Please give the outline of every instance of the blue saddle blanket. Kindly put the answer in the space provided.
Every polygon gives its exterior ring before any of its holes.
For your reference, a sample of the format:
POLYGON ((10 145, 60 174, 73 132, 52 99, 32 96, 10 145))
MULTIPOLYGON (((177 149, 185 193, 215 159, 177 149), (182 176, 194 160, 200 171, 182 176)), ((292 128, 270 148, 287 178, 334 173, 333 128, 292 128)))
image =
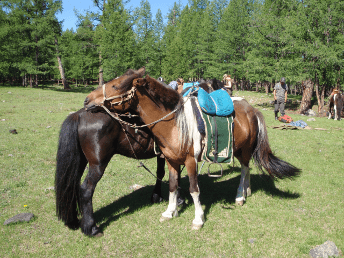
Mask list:
MULTIPOLYGON (((203 112, 209 115, 215 116, 219 116, 223 117, 231 115, 234 110, 234 107, 233 102, 230 96, 227 92, 226 90, 222 89, 214 91, 210 93, 208 93, 200 87, 198 90, 198 101, 201 108, 203 112)), ((183 96, 187 96, 190 92, 195 90, 194 86, 193 88, 192 86, 183 96)))
POLYGON ((192 82, 188 83, 183 83, 183 90, 190 87, 199 85, 199 82, 192 82))

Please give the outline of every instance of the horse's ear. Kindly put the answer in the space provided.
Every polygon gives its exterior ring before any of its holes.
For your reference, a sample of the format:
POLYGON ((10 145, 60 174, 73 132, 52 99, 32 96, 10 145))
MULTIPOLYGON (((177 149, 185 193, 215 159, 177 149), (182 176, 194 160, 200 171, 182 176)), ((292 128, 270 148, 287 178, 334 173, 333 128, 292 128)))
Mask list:
POLYGON ((138 73, 140 77, 144 77, 143 76, 145 73, 145 67, 140 68, 138 71, 137 69, 137 73, 138 73))
POLYGON ((136 78, 138 79, 134 79, 133 84, 133 86, 137 87, 144 86, 146 83, 146 78, 136 78))

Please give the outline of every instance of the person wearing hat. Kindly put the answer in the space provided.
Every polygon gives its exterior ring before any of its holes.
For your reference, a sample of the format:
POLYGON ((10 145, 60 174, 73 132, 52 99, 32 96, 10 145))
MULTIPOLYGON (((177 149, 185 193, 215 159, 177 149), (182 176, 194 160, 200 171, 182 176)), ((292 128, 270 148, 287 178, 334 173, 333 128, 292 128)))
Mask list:
POLYGON ((279 119, 278 118, 278 112, 280 112, 282 117, 285 113, 284 108, 285 110, 285 104, 287 101, 287 97, 288 87, 286 83, 285 84, 285 79, 283 76, 280 81, 281 82, 276 83, 273 91, 274 99, 274 104, 275 110, 274 108, 275 116, 275 120, 279 119))
POLYGON ((224 74, 223 77, 224 88, 226 89, 230 96, 232 96, 232 81, 233 81, 231 77, 229 76, 231 75, 224 74))

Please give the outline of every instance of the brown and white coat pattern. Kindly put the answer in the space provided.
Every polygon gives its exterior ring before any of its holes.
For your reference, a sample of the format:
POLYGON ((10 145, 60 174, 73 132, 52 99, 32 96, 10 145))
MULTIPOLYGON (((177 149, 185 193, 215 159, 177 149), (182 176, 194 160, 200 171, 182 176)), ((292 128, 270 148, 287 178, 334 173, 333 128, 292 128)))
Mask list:
POLYGON ((334 89, 331 94, 330 98, 329 99, 329 108, 328 113, 329 111, 329 115, 328 119, 331 119, 332 115, 332 108, 334 112, 334 119, 339 121, 341 118, 341 114, 343 106, 343 97, 342 93, 338 90, 334 89))

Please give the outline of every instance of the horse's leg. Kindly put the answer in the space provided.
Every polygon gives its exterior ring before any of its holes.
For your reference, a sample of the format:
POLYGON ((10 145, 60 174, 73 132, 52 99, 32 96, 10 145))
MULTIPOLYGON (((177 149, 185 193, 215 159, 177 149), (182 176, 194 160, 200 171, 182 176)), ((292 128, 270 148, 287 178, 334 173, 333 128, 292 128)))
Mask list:
POLYGON ((169 204, 167 209, 162 215, 160 219, 160 222, 171 219, 173 217, 179 216, 178 215, 177 205, 178 187, 178 181, 180 166, 174 163, 167 161, 168 166, 169 170, 169 204))
POLYGON ((332 113, 331 115, 332 104, 330 101, 328 113, 329 113, 328 119, 331 119, 332 113))
POLYGON ((249 167, 244 165, 241 161, 241 174, 240 183, 237 192, 235 203, 242 206, 245 200, 246 196, 248 196, 248 188, 249 190, 249 196, 251 193, 250 184, 250 180, 249 167))
POLYGON ((156 184, 151 197, 151 202, 154 203, 158 203, 162 201, 163 201, 162 195, 161 192, 161 188, 162 180, 165 174, 165 159, 160 157, 161 156, 157 156, 157 177, 156 184))
POLYGON ((248 168, 245 178, 244 185, 244 189, 246 189, 246 195, 247 197, 251 196, 252 192, 251 191, 250 176, 250 172, 248 168))
POLYGON ((333 107, 334 111, 334 120, 339 120, 338 117, 338 109, 336 104, 334 104, 334 109, 333 107))
POLYGON ((202 208, 201 205, 199 195, 200 197, 200 190, 198 185, 197 170, 197 163, 196 159, 188 159, 186 165, 189 178, 190 186, 189 190, 194 202, 195 208, 195 219, 193 220, 192 229, 197 230, 201 228, 203 226, 204 222, 204 213, 202 208))
POLYGON ((106 166, 101 166, 97 164, 89 164, 89 171, 85 179, 80 188, 81 202, 81 207, 83 216, 81 220, 80 225, 82 232, 87 235, 93 236, 97 236, 100 232, 99 228, 97 227, 94 219, 93 210, 92 199, 96 185, 103 175, 106 166))

